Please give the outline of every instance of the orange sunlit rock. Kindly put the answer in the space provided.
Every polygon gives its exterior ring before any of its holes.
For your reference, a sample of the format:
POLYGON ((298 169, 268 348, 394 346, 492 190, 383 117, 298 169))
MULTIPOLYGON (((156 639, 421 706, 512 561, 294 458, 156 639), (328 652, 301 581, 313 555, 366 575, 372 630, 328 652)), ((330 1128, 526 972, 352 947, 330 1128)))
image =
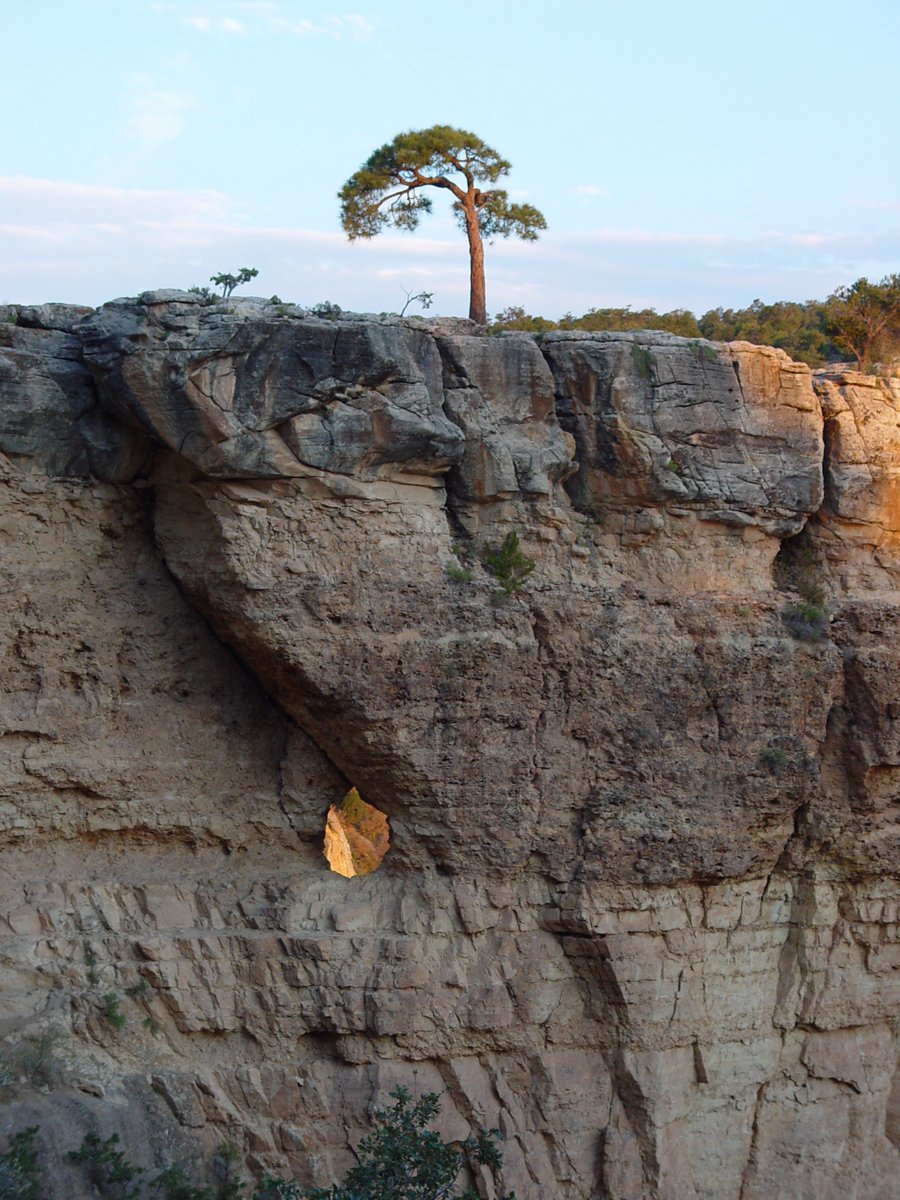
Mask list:
POLYGON ((385 814, 362 799, 357 789, 352 788, 340 806, 331 806, 327 815, 324 848, 324 853, 332 870, 348 878, 371 873, 380 865, 389 847, 389 824, 385 814))

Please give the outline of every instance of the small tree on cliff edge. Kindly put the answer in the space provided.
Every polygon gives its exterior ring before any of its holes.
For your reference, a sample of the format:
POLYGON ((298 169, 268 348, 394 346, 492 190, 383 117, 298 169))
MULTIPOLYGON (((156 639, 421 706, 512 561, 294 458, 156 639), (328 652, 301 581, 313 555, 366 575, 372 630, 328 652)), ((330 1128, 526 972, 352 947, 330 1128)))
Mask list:
POLYGON ((375 152, 340 190, 342 226, 351 239, 373 237, 388 225, 404 230, 415 230, 423 213, 431 212, 432 200, 421 189, 438 188, 450 191, 458 222, 467 235, 470 257, 470 320, 486 324, 483 238, 516 236, 532 242, 547 225, 542 213, 529 204, 511 204, 507 192, 500 189, 481 190, 480 183, 492 184, 509 173, 512 165, 472 133, 442 125, 401 134, 375 152))

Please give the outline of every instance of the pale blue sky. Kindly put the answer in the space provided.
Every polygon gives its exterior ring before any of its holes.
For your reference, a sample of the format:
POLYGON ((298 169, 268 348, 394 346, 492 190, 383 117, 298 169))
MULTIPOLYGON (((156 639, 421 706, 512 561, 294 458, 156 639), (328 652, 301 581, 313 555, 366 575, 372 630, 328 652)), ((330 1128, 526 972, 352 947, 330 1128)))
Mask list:
POLYGON ((214 272, 255 265, 261 273, 250 290, 307 304, 326 299, 360 311, 396 310, 406 289, 435 292, 434 312, 463 313, 467 310, 467 251, 440 193, 418 232, 349 245, 340 230, 336 192, 373 149, 403 130, 443 123, 471 129, 514 163, 507 187, 543 210, 550 228, 537 244, 498 241, 487 250, 488 310, 517 304, 548 316, 605 305, 705 308, 762 300, 820 298, 841 283, 900 269, 900 70, 900 0, 765 0, 731 6, 706 0, 569 0, 563 4, 346 0, 346 5, 284 0, 34 0, 28 5, 4 2, 2 56, 7 105, 0 138, 0 301, 68 300, 94 304, 151 287, 205 283, 214 272))

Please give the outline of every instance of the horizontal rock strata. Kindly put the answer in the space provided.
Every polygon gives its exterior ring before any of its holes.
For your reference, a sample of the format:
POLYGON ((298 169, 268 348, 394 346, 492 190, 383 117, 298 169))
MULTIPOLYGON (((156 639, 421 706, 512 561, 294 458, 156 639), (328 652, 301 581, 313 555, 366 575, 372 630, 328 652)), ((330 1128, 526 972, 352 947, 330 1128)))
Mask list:
POLYGON ((55 1197, 81 1194, 64 1154, 90 1128, 117 1133, 148 1168, 237 1140, 252 1170, 291 1174, 305 1186, 335 1181, 389 1090, 399 1081, 442 1093, 445 1138, 495 1126, 505 1133, 506 1183, 523 1200, 758 1200, 774 1196, 891 1199, 900 1173, 900 1077, 896 1058, 900 969, 899 394, 891 381, 813 373, 774 350, 644 333, 485 337, 464 322, 312 317, 291 306, 254 301, 210 304, 186 293, 151 293, 91 312, 58 306, 0 311, 0 539, 5 587, 0 795, 0 1054, 0 1135, 37 1123, 55 1197), (352 879, 330 872, 323 853, 327 812, 354 786, 390 818, 391 849, 377 872, 352 879), (511 532, 534 570, 498 576, 498 553, 511 532))

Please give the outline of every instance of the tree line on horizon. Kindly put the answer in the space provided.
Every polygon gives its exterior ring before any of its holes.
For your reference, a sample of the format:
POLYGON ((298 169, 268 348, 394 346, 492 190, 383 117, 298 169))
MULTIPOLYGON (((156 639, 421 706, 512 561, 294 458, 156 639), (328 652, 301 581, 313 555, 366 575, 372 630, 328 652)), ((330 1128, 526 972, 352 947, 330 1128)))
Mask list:
POLYGON ((792 359, 817 367, 854 358, 860 370, 867 371, 877 362, 889 362, 900 356, 900 275, 889 276, 876 285, 865 279, 837 290, 825 300, 765 302, 757 299, 745 308, 713 308, 698 317, 686 308, 659 313, 653 308, 592 308, 579 317, 568 312, 556 320, 527 313, 523 307, 512 306, 496 314, 489 325, 490 332, 519 331, 539 334, 555 330, 612 331, 659 330, 690 338, 703 338, 713 341, 744 341, 784 349, 792 359))

